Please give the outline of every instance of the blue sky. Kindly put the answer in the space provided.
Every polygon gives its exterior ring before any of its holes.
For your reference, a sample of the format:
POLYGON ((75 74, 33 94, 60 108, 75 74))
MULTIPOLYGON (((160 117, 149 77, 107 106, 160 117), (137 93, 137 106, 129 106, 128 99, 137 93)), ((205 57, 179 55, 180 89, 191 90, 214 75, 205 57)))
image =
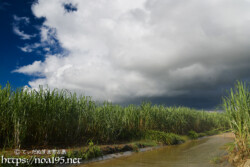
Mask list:
POLYGON ((135 103, 145 100, 168 105, 183 105, 198 108, 213 108, 219 105, 227 89, 232 86, 236 80, 249 81, 250 75, 250 0, 206 0, 202 1, 196 0, 189 1, 185 0, 125 0, 110 1, 88 0, 39 0, 35 1, 23 0, 0 0, 0 17, 1 21, 0 34, 0 84, 4 85, 9 81, 13 87, 27 86, 36 89, 41 85, 46 85, 52 88, 67 89, 82 94, 90 96, 97 100, 107 100, 122 104, 135 103))
POLYGON ((34 1, 26 0, 22 1, 14 0, 0 0, 0 18, 1 22, 0 33, 1 38, 0 39, 0 53, 1 57, 0 66, 0 84, 5 85, 8 81, 15 87, 21 87, 28 84, 29 80, 33 79, 33 77, 18 73, 11 72, 17 68, 17 67, 25 65, 33 62, 38 59, 43 59, 43 54, 31 53, 33 54, 23 52, 19 47, 23 46, 26 43, 33 43, 38 40, 39 40, 39 36, 36 37, 30 40, 24 40, 14 33, 13 28, 15 23, 14 16, 23 17, 28 17, 30 20, 30 24, 26 26, 23 22, 20 25, 23 31, 32 34, 36 34, 40 32, 35 26, 40 26, 44 19, 36 19, 31 11, 31 5, 34 1))

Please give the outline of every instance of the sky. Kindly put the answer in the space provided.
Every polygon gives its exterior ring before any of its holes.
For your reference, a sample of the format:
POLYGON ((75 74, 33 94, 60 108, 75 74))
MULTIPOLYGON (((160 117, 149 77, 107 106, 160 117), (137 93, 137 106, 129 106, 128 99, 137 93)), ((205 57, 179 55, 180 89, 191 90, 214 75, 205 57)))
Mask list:
POLYGON ((225 96, 228 89, 233 86, 236 80, 250 81, 250 0, 132 0, 4 0, 0 0, 0 84, 5 85, 8 81, 14 88, 26 86, 36 89, 42 84, 50 88, 67 89, 88 96, 92 96, 94 100, 101 101, 107 100, 120 104, 140 103, 142 101, 151 101, 155 104, 176 105, 186 106, 195 108, 212 109, 219 107, 223 96, 225 96))

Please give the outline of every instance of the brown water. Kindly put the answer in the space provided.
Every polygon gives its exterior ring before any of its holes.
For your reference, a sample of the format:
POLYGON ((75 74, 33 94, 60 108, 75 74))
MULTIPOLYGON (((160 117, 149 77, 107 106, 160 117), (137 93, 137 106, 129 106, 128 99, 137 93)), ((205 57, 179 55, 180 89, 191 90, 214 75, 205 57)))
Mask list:
POLYGON ((98 162, 88 163, 90 164, 79 165, 82 167, 201 167, 224 166, 230 166, 227 162, 219 165, 214 165, 210 163, 210 160, 218 156, 225 155, 226 151, 220 148, 225 144, 233 141, 232 135, 228 133, 226 134, 218 135, 204 138, 187 142, 186 143, 174 146, 168 146, 160 148, 155 150, 144 152, 135 153, 129 156, 122 156, 118 158, 111 159, 98 162))

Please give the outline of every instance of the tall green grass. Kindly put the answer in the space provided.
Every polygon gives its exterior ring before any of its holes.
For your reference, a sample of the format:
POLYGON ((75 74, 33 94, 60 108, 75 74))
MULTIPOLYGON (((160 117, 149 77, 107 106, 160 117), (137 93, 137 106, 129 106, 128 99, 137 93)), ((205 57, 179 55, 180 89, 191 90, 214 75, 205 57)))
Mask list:
POLYGON ((250 90, 246 83, 245 83, 238 81, 237 82, 234 89, 231 89, 227 97, 224 98, 224 107, 227 112, 227 115, 230 121, 230 125, 235 135, 237 149, 244 152, 250 153, 250 149, 248 143, 250 139, 250 90))
POLYGON ((68 146, 72 144, 86 144, 90 139, 96 143, 113 143, 119 141, 126 141, 136 139, 140 139, 147 131, 152 130, 178 134, 187 134, 191 130, 198 132, 202 132, 211 130, 217 128, 225 129, 228 125, 228 121, 225 117, 224 113, 218 113, 214 112, 210 113, 196 110, 184 107, 166 107, 162 105, 152 105, 149 103, 143 103, 139 106, 135 105, 131 105, 124 107, 106 102, 102 105, 98 105, 89 97, 80 97, 65 90, 49 90, 42 87, 38 90, 19 89, 13 90, 9 84, 4 87, 0 87, 0 147, 16 147, 49 146, 68 146))

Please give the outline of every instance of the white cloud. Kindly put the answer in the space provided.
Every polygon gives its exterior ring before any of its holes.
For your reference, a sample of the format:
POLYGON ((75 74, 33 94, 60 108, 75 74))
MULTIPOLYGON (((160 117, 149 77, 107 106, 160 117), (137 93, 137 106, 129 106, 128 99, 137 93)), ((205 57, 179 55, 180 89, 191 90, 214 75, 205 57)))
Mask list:
MULTIPOLYGON (((26 44, 26 45, 22 47, 18 47, 24 52, 27 52, 28 53, 32 52, 36 49, 42 46, 41 45, 40 43, 35 43, 33 44, 26 44)), ((47 48, 46 50, 48 50, 47 48)))
POLYGON ((43 65, 41 61, 36 61, 34 62, 33 63, 33 64, 22 67, 16 70, 13 71, 15 72, 23 73, 25 74, 32 75, 36 74, 35 75, 41 76, 41 73, 42 75, 44 68, 43 70, 43 65))
POLYGON ((18 47, 24 52, 28 52, 29 53, 33 51, 33 49, 28 46, 23 46, 25 47, 18 47))
POLYGON ((193 0, 189 1, 183 0, 174 1, 170 0, 101 0, 40 0, 31 7, 36 17, 45 17, 46 20, 41 28, 41 36, 42 42, 54 43, 57 38, 62 47, 70 53, 66 56, 63 54, 47 55, 44 63, 40 61, 20 68, 15 71, 31 75, 40 75, 44 77, 28 83, 35 88, 42 84, 47 84, 53 88, 64 88, 81 91, 98 99, 109 99, 113 101, 121 101, 130 97, 138 97, 173 96, 188 93, 198 85, 204 84, 209 86, 214 85, 222 86, 227 81, 249 77, 245 71, 250 69, 250 37, 250 3, 245 0, 193 0), (63 6, 68 3, 75 5, 78 10, 68 13, 63 6), (231 77, 227 76, 230 72, 231 77))
POLYGON ((17 26, 13 26, 13 32, 17 35, 21 37, 21 39, 26 40, 30 39, 35 36, 32 35, 26 34, 25 35, 24 31, 21 31, 17 26))
POLYGON ((30 22, 29 18, 25 17, 19 17, 15 15, 12 17, 14 18, 13 31, 15 34, 21 37, 21 39, 26 40, 28 40, 36 36, 35 34, 31 35, 25 33, 24 31, 20 30, 19 24, 21 23, 26 24, 26 25, 30 23, 30 22))
POLYGON ((30 22, 29 18, 27 17, 19 17, 15 15, 13 17, 15 22, 22 22, 26 24, 29 24, 30 22))

